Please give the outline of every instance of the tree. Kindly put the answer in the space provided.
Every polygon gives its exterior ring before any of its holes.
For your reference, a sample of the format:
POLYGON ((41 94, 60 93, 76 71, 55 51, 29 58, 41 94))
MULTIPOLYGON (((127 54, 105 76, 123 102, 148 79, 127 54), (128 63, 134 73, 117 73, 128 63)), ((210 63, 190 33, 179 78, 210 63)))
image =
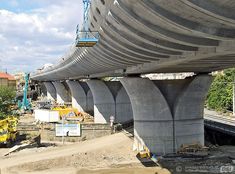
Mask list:
POLYGON ((212 84, 207 97, 206 103, 209 108, 219 111, 225 111, 229 110, 232 111, 233 103, 232 99, 233 97, 233 84, 235 77, 235 68, 230 68, 232 69, 227 69, 222 72, 224 73, 221 73, 217 74, 212 84))
POLYGON ((13 103, 13 101, 16 95, 15 89, 3 86, 0 86, 0 119, 4 119, 6 117, 11 114, 11 107, 13 103))

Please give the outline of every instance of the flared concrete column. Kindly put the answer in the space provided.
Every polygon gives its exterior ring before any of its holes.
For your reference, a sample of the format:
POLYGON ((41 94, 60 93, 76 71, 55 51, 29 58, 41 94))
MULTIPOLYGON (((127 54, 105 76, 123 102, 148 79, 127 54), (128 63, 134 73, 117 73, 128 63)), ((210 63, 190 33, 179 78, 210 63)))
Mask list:
POLYGON ((87 102, 86 112, 91 113, 89 114, 94 115, 94 101, 92 93, 90 89, 89 89, 87 93, 87 100, 86 98, 87 102))
POLYGON ((182 144, 186 144, 198 142, 203 145, 204 143, 203 111, 205 97, 212 80, 212 77, 208 75, 199 75, 194 77, 188 78, 181 80, 166 80, 152 81, 148 79, 136 78, 123 78, 121 81, 127 92, 130 98, 133 110, 134 124, 134 132, 135 136, 134 141, 134 148, 141 151, 146 145, 151 151, 151 152, 159 154, 175 152, 182 144))
POLYGON ((46 92, 47 98, 48 100, 55 101, 56 99, 56 90, 53 84, 51 83, 53 82, 45 82, 43 83, 46 88, 46 92))
POLYGON ((208 91, 212 81, 212 77, 208 75, 199 75, 195 77, 190 79, 191 81, 184 86, 180 93, 175 101, 174 106, 174 113, 175 135, 175 148, 178 149, 183 144, 189 144, 195 142, 197 142, 203 145, 204 145, 204 121, 203 117, 204 113, 204 104, 206 97, 208 91))
POLYGON ((115 122, 118 123, 124 123, 133 120, 133 116, 129 97, 119 81, 112 81, 106 82, 99 80, 91 80, 87 82, 89 87, 90 87, 93 97, 94 101, 94 112, 95 122, 98 123, 106 123, 110 121, 110 116, 114 116, 115 118, 115 122))
POLYGON ((125 123, 133 120, 133 114, 130 100, 128 95, 124 87, 120 87, 122 88, 118 91, 115 102, 116 102, 116 122, 121 123, 125 123))
POLYGON ((36 91, 37 91, 39 95, 46 96, 47 96, 47 89, 44 83, 39 83, 37 87, 36 86, 36 91))
POLYGON ((163 152, 168 153, 173 151, 173 121, 171 113, 167 102, 161 92, 158 88, 153 82, 148 79, 136 78, 122 78, 121 81, 129 96, 131 101, 133 113, 134 121, 134 149, 139 151, 144 149, 144 146, 147 146, 151 151, 156 153, 163 152))
POLYGON ((70 89, 72 97, 72 107, 76 108, 81 112, 82 112, 86 111, 87 107, 87 98, 86 94, 84 90, 78 81, 66 81, 66 82, 68 85, 70 89))
POLYGON ((105 123, 109 122, 110 116, 113 115, 114 117, 115 113, 115 103, 114 98, 111 92, 104 82, 100 80, 88 80, 87 83, 92 93, 94 102, 94 119, 95 123, 105 123))
POLYGON ((52 82, 56 90, 56 102, 60 104, 64 104, 65 102, 69 102, 69 97, 68 92, 65 87, 61 82, 52 82))

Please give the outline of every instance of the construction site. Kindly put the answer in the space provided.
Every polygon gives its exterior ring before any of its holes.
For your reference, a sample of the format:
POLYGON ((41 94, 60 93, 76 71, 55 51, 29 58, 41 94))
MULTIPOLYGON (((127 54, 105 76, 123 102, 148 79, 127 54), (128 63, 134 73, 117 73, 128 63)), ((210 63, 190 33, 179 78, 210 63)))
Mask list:
POLYGON ((0 174, 117 174, 121 173, 132 174, 218 174, 222 173, 235 174, 235 33, 235 2, 231 0, 98 0, 36 1, 1 0, 0 5, 0 19, 3 23, 0 27, 0 41, 3 45, 0 49, 0 70, 6 72, 0 72, 0 174), (12 74, 8 73, 7 66, 12 74))
POLYGON ((135 172, 136 173, 170 173, 167 169, 160 167, 154 162, 150 160, 151 156, 148 149, 138 154, 132 150, 133 138, 133 120, 122 125, 112 122, 105 124, 100 124, 94 123, 94 117, 88 113, 84 112, 80 112, 77 108, 73 108, 71 103, 57 103, 50 100, 39 91, 29 89, 30 84, 29 75, 25 74, 25 79, 22 96, 17 105, 12 103, 11 108, 15 114, 0 121, 0 141, 1 145, 0 152, 0 165, 1 173, 21 173, 103 173, 110 173, 114 172, 129 173, 135 172), (40 93, 40 97, 33 101, 30 94, 34 92, 40 93), (150 165, 146 170, 145 165, 150 165))
MULTIPOLYGON (((94 123, 94 115, 90 109, 89 113, 81 111, 73 106, 72 102, 58 103, 54 100, 50 100, 44 93, 43 88, 37 88, 35 84, 30 81, 29 74, 26 74, 24 84, 23 91, 19 92, 22 97, 16 96, 21 99, 16 104, 12 104, 11 108, 15 114, 0 121, 0 141, 1 145, 0 152, 0 168, 2 174, 43 173, 69 173, 73 174, 78 173, 133 173, 138 174, 147 173, 151 174, 186 173, 195 173, 208 171, 212 173, 219 173, 223 170, 229 173, 233 170, 235 155, 235 147, 231 142, 229 146, 220 146, 210 140, 203 146, 196 142, 189 144, 184 144, 178 149, 176 153, 152 153, 146 145, 141 151, 137 149, 133 146, 134 140, 134 134, 133 119, 123 123, 117 123, 111 115, 109 123, 94 123), (32 92, 38 94, 36 100, 33 100, 32 92)), ((221 140, 226 136, 222 136, 216 140, 221 140)))

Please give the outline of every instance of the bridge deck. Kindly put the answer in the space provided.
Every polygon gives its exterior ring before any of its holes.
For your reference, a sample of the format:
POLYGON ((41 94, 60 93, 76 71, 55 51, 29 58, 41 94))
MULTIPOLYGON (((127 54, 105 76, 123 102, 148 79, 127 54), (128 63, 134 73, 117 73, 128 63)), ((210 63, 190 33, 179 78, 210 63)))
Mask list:
POLYGON ((71 49, 69 53, 64 56, 62 61, 60 61, 52 67, 36 73, 31 77, 35 80, 46 80, 77 79, 87 77, 122 76, 126 74, 141 74, 159 72, 159 73, 186 72, 194 72, 198 73, 224 69, 235 65, 235 17, 234 12, 235 8, 235 4, 233 0, 228 0, 224 1, 218 0, 163 0, 106 0, 102 1, 98 0, 92 0, 91 7, 89 14, 89 29, 92 31, 98 31, 100 35, 100 40, 93 48, 76 48, 75 44, 71 49))

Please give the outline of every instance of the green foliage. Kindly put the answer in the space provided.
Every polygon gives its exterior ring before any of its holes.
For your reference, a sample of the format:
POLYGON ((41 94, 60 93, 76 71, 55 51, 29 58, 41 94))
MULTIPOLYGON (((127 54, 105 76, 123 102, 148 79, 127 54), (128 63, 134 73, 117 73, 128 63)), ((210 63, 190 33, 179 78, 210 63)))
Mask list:
POLYGON ((232 98, 233 96, 233 84, 235 77, 235 68, 231 68, 233 69, 225 69, 223 73, 217 74, 214 80, 208 93, 207 99, 206 103, 208 107, 215 110, 220 111, 232 110, 233 104, 232 98))
POLYGON ((0 119, 2 119, 11 114, 11 107, 13 103, 14 97, 15 99, 16 94, 15 90, 12 88, 7 87, 3 86, 0 86, 0 119))

